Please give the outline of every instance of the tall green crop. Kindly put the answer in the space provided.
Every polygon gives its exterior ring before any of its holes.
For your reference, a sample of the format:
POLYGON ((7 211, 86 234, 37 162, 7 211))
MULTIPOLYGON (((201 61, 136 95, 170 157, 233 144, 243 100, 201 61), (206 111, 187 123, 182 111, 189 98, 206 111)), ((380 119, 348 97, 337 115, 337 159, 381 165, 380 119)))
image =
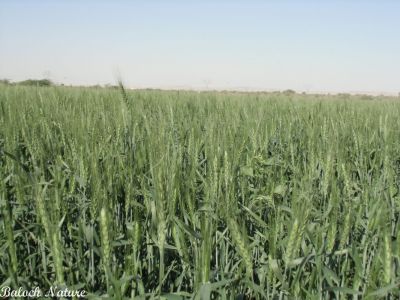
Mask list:
POLYGON ((269 298, 325 299, 354 297, 359 299, 394 298, 399 296, 400 268, 399 223, 400 217, 400 103, 398 98, 380 97, 375 98, 266 93, 159 91, 129 91, 121 85, 119 89, 48 87, 31 87, 0 85, 0 246, 0 286, 47 289, 54 286, 84 289, 93 298, 107 296, 113 299, 175 297, 202 299, 269 298))

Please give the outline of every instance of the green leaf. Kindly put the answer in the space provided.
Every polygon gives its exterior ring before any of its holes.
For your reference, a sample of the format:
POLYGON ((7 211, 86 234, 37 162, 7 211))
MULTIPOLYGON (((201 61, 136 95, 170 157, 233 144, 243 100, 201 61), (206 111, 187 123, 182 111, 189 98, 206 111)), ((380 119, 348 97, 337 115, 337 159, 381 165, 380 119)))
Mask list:
MULTIPOLYGON (((373 298, 379 297, 383 297, 385 296, 394 289, 399 288, 400 284, 400 282, 397 283, 388 285, 377 290, 371 293, 367 294, 366 298, 375 297, 373 298)), ((397 293, 399 293, 399 290, 397 290, 397 293)))
POLYGON ((362 293, 358 291, 356 291, 350 288, 346 287, 330 287, 325 290, 327 290, 335 292, 337 292, 345 294, 357 295, 361 295, 362 293))

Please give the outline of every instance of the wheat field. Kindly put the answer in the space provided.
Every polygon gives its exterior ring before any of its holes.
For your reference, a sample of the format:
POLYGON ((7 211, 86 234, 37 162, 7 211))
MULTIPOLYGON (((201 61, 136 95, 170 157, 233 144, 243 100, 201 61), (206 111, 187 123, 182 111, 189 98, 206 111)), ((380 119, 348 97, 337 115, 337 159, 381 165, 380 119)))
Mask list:
POLYGON ((400 297, 400 99, 385 97, 310 95, 287 93, 255 93, 130 90, 107 88, 32 87, 0 85, 0 285, 25 288, 58 286, 85 290, 91 299, 188 299, 394 299, 400 297))

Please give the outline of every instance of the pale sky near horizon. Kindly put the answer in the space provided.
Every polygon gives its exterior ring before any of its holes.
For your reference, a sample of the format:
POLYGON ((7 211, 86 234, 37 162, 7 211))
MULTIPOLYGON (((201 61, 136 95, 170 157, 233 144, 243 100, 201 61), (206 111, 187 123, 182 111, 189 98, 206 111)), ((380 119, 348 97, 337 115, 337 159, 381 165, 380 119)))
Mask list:
POLYGON ((128 87, 272 90, 293 89, 298 91, 399 93, 400 89, 400 1, 287 0, 281 1, 217 1, 100 1, 0 0, 0 78, 16 80, 47 77, 59 83, 84 85, 114 83, 120 76, 128 87))

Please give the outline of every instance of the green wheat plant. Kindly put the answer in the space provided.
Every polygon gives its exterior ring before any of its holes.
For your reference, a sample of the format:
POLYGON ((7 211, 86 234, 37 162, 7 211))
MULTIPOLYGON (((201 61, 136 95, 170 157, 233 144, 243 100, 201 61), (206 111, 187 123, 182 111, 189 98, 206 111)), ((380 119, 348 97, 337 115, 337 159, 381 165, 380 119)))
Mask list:
POLYGON ((7 286, 28 289, 38 286, 44 290, 56 285, 86 291, 91 299, 256 299, 395 299, 400 297, 400 105, 398 98, 270 93, 212 92, 128 90, 121 83, 119 88, 36 87, 0 85, 0 288, 7 286))

